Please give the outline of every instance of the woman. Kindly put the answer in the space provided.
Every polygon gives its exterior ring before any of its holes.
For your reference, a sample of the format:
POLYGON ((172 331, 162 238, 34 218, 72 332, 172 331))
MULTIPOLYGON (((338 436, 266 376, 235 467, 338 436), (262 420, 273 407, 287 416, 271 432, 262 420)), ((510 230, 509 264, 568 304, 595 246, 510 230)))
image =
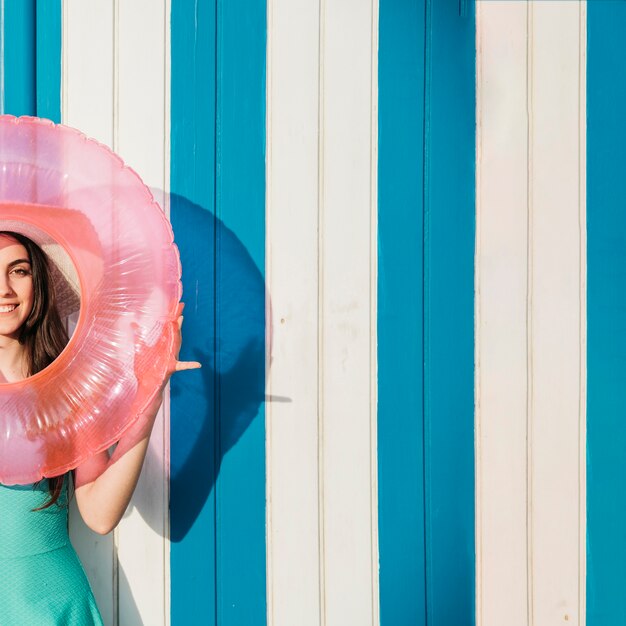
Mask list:
MULTIPOLYGON (((83 626, 102 623, 91 589, 68 537, 67 528, 68 474, 26 486, 0 486, 0 625, 5 626, 29 624, 83 626)), ((22 380, 42 370, 60 354, 69 339, 58 314, 46 255, 33 241, 17 233, 0 231, 0 382, 12 382, 22 380)), ((147 450, 149 438, 162 398, 167 379, 152 403, 118 443, 111 458, 105 450, 73 470, 75 496, 80 514, 91 529, 100 534, 107 534, 120 522, 134 491, 147 450)), ((198 362, 181 362, 177 360, 167 378, 175 371, 201 367, 198 362)), ((180 348, 182 316, 178 316, 177 356, 180 348)))

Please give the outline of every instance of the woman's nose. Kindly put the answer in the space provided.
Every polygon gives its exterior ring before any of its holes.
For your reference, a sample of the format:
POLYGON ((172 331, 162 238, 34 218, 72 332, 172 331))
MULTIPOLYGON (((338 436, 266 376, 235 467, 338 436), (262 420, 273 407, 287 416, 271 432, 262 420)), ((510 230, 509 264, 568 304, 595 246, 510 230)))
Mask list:
POLYGON ((8 277, 0 273, 0 295, 5 296, 14 295, 14 291, 11 285, 10 281, 8 277))

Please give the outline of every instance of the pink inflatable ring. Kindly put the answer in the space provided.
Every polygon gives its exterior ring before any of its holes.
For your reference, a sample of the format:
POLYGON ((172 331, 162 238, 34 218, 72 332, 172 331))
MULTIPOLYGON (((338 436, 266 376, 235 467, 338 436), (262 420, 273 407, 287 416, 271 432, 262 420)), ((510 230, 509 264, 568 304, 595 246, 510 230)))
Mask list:
POLYGON ((20 382, 0 384, 0 483, 23 484, 64 473, 117 441, 155 396, 172 362, 176 320, 181 291, 181 267, 170 224, 163 212, 137 174, 106 147, 67 127, 37 118, 0 116, 0 230, 16 231, 61 248, 76 269, 65 277, 70 285, 73 279, 80 294, 80 310, 74 331, 66 348, 49 367, 20 382))

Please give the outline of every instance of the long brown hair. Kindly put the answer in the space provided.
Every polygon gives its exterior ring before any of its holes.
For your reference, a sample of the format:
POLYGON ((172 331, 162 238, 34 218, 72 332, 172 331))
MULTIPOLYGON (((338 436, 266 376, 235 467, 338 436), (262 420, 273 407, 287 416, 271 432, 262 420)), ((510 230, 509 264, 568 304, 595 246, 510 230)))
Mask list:
MULTIPOLYGON (((50 271, 48 258, 44 251, 28 237, 12 231, 0 231, 0 235, 11 237, 23 245, 27 252, 30 260, 33 285, 33 308, 21 328, 18 340, 25 348, 27 375, 31 376, 42 370, 54 361, 69 342, 67 331, 61 320, 57 307, 54 284, 50 277, 50 271)), ((48 478, 50 500, 34 511, 44 509, 57 502, 62 491, 65 475, 48 478)))

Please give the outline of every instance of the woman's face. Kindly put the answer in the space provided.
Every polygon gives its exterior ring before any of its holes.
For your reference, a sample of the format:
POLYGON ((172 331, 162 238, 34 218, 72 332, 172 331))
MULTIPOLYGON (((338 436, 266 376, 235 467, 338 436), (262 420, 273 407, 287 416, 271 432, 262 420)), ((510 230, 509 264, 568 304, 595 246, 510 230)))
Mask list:
POLYGON ((33 307, 33 280, 30 260, 25 247, 14 239, 5 235, 0 235, 0 336, 5 336, 17 339, 19 335, 19 330, 28 317, 33 307))

